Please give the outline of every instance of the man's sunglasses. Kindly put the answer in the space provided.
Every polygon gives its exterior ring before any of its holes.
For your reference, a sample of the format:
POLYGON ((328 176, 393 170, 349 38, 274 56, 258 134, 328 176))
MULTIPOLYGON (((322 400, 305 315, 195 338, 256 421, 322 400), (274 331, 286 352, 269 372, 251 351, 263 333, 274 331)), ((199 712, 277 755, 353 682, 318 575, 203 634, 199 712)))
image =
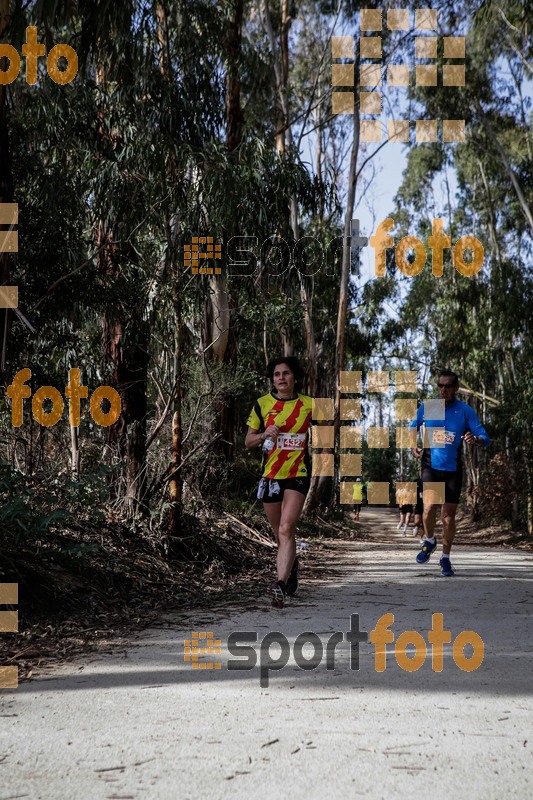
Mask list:
POLYGON ((448 384, 438 383, 437 386, 440 389, 447 389, 454 388, 456 384, 448 384))

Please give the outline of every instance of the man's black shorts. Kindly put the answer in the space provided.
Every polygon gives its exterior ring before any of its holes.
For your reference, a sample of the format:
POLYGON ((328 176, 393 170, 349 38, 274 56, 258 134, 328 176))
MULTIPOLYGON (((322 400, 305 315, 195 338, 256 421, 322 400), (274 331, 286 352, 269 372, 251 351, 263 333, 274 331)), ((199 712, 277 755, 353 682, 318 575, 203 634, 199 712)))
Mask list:
POLYGON ((277 503, 282 502, 284 493, 287 489, 296 491, 306 496, 310 486, 310 477, 299 477, 279 480, 275 479, 261 478, 258 489, 257 498, 264 503, 277 503))
POLYGON ((451 503, 458 504, 460 497, 462 485, 462 471, 443 471, 424 466, 422 472, 421 476, 423 483, 430 482, 440 482, 445 484, 445 503, 451 503))

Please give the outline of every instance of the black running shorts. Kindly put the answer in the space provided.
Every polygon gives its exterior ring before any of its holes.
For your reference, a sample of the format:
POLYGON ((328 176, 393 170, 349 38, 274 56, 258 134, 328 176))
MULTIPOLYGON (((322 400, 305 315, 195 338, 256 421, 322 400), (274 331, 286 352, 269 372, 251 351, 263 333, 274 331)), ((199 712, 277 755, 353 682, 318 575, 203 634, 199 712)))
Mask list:
POLYGON ((445 502, 448 503, 458 504, 459 502, 462 486, 462 471, 443 471, 434 469, 425 465, 422 469, 422 474, 421 476, 423 483, 430 482, 440 482, 445 484, 445 502))
POLYGON ((257 498, 264 503, 277 503, 282 502, 284 493, 287 489, 296 491, 306 496, 310 486, 310 477, 299 477, 279 480, 275 479, 261 478, 258 489, 257 498))

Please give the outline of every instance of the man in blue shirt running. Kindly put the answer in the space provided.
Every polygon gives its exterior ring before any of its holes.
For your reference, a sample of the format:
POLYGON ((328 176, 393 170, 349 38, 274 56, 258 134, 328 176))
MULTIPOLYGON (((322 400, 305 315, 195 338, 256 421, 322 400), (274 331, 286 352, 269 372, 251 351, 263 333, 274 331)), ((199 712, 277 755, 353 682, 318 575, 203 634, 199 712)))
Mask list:
POLYGON ((440 400, 425 401, 418 409, 416 419, 410 423, 410 428, 423 429, 423 448, 418 447, 412 450, 414 456, 422 459, 421 477, 424 484, 431 482, 444 484, 444 502, 424 502, 423 520, 426 538, 416 559, 419 564, 426 563, 437 546, 434 534, 437 508, 441 503, 441 519, 443 527, 442 555, 440 562, 442 576, 451 578, 454 574, 450 559, 450 553, 456 530, 455 518, 462 486, 462 444, 489 446, 490 440, 483 426, 470 406, 456 399, 459 382, 458 377, 453 371, 443 370, 439 373, 438 384, 440 400))

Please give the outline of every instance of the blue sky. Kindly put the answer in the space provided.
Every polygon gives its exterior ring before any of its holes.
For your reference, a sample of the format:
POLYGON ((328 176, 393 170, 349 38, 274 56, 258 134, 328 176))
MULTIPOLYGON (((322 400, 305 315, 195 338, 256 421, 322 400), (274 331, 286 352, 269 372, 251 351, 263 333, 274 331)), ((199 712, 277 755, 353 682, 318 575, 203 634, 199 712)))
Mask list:
MULTIPOLYGON (((405 145, 398 143, 387 143, 373 159, 376 175, 370 187, 363 198, 359 192, 356 198, 357 207, 353 217, 360 220, 360 229, 363 235, 368 237, 375 232, 378 223, 389 215, 394 206, 394 197, 402 183, 402 174, 407 162, 405 145)), ((361 251, 361 283, 374 279, 374 251, 368 246, 361 251)))

